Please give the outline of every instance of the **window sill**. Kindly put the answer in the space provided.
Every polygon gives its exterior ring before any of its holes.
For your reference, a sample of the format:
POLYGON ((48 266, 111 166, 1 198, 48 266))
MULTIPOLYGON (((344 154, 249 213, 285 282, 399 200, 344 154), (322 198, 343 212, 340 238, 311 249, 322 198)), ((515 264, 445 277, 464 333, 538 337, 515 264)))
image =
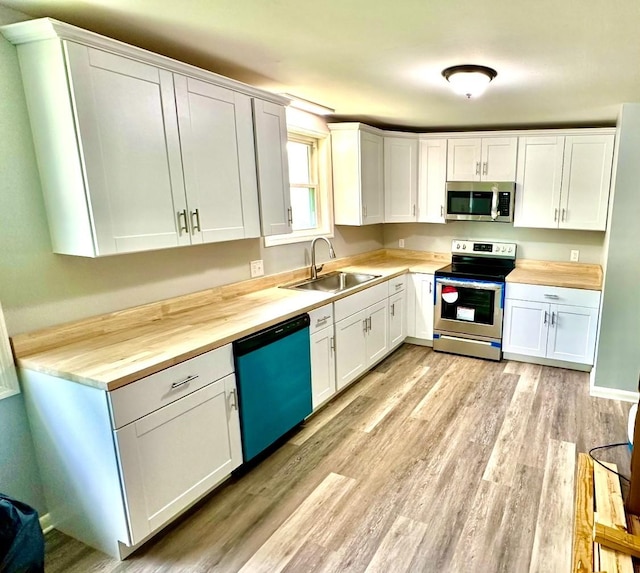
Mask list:
POLYGON ((305 242, 311 242, 314 238, 323 236, 329 238, 334 238, 334 234, 333 230, 325 229, 323 230, 317 230, 313 232, 296 232, 289 234, 269 236, 264 238, 264 243, 265 247, 269 247, 290 244, 305 242))

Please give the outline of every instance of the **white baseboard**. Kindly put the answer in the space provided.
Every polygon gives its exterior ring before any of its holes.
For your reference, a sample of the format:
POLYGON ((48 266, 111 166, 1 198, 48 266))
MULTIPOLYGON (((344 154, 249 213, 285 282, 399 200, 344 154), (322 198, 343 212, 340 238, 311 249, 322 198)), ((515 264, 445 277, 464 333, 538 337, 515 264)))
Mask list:
POLYGON ((50 514, 46 513, 39 518, 40 525, 43 532, 45 534, 52 530, 54 526, 53 525, 50 514))
POLYGON ((640 397, 640 393, 633 391, 620 390, 620 389, 607 388, 598 386, 590 386, 590 395, 593 397, 597 397, 635 403, 638 403, 640 397))

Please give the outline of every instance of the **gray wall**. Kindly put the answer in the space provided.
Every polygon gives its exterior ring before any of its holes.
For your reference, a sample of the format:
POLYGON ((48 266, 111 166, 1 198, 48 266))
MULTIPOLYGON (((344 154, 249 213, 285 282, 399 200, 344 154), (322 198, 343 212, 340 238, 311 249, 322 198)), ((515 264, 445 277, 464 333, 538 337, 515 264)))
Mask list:
POLYGON ((603 232, 516 228, 509 224, 485 222, 468 222, 457 221, 444 224, 427 224, 423 223, 405 224, 388 224, 384 226, 384 242, 386 248, 398 248, 398 240, 404 237, 406 249, 425 250, 440 252, 450 252, 452 239, 471 239, 513 242, 517 243, 517 259, 524 259, 559 261, 569 262, 570 251, 577 248, 580 252, 580 262, 587 263, 601 264, 604 236, 603 232))
POLYGON ((638 246, 640 214, 640 104, 624 104, 618 123, 618 141, 616 173, 613 191, 613 203, 610 210, 609 227, 605 244, 605 256, 606 260, 600 330, 594 378, 595 386, 633 391, 637 391, 640 371, 640 301, 637 296, 640 283, 640 250, 638 246))

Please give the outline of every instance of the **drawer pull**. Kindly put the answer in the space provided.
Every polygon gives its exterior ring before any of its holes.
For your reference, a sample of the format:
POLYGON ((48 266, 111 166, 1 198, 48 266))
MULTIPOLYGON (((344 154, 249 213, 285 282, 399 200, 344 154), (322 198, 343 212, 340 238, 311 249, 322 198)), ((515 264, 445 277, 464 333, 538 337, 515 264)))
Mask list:
POLYGON ((326 323, 327 320, 329 320, 330 316, 325 316, 321 318, 319 318, 317 319, 316 324, 318 326, 322 324, 326 323))
POLYGON ((558 295, 552 294, 544 294, 544 297, 548 299, 557 300, 560 298, 558 295))
POLYGON ((544 311, 544 324, 545 326, 548 322, 548 312, 546 311, 544 311))
POLYGON ((399 284, 395 284, 395 290, 397 291, 401 289, 403 285, 401 284, 403 283, 397 283, 399 284))
POLYGON ((335 337, 331 337, 330 342, 330 348, 332 352, 335 352, 335 337))
POLYGON ((198 378, 200 376, 196 375, 192 375, 181 381, 175 382, 171 384, 171 389, 175 389, 189 383, 190 382, 198 378))

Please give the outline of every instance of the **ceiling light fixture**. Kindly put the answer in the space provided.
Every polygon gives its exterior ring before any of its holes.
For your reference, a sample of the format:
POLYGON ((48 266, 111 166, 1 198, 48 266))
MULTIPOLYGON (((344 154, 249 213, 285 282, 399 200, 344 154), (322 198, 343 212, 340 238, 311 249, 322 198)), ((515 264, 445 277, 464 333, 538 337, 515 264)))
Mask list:
POLYGON ((485 66, 473 65, 457 65, 445 69, 441 72, 444 77, 451 85, 455 93, 468 96, 466 98, 478 97, 483 93, 490 82, 497 76, 497 72, 493 69, 485 66))
POLYGON ((329 115, 335 113, 335 109, 299 97, 288 93, 282 93, 281 95, 291 100, 289 105, 294 108, 313 113, 317 115, 329 115))

